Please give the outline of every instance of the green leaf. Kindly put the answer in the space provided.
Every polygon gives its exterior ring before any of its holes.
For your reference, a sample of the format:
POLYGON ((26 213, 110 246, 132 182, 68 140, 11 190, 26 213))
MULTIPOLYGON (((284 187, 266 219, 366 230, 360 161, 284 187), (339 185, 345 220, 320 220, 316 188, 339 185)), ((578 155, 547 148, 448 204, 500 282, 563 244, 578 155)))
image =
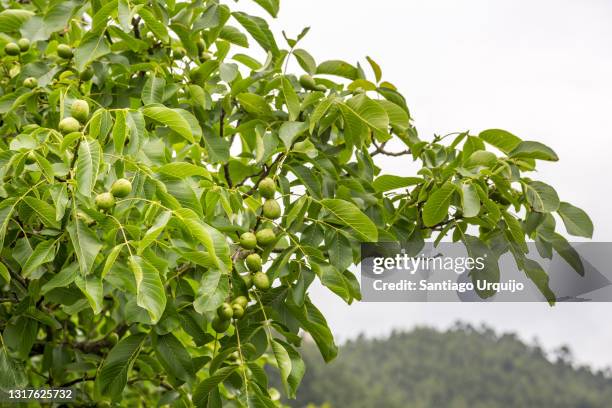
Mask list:
POLYGON ((27 260, 22 270, 22 276, 27 277, 33 272, 40 266, 44 264, 52 261, 55 257, 55 241, 48 240, 50 241, 43 241, 38 244, 27 260))
POLYGON ((297 389, 302 379, 305 372, 305 366, 298 352, 289 344, 278 339, 272 339, 272 348, 279 371, 280 371, 282 383, 289 398, 295 398, 297 389))
POLYGON ((350 291, 342 275, 335 266, 331 265, 331 264, 315 261, 311 259, 310 263, 314 272, 319 276, 321 283, 344 300, 345 302, 350 303, 352 299, 350 293, 350 291))
POLYGON ((155 241, 160 234, 165 228, 169 221, 172 215, 171 211, 163 211, 157 218, 155 222, 145 233, 138 245, 138 254, 141 255, 145 249, 155 241))
POLYGON ((531 141, 523 141, 515 148, 509 153, 509 157, 514 158, 519 158, 524 159, 526 158, 543 160, 548 161, 558 161, 559 159, 555 152, 551 149, 545 145, 539 142, 531 141))
POLYGON ((367 56, 366 57, 366 58, 372 69, 375 75, 376 82, 380 82, 382 78, 382 71, 380 67, 371 57, 367 56))
POLYGON ((337 356, 338 350, 332 334, 324 317, 321 313, 312 303, 307 297, 303 307, 299 307, 294 304, 288 303, 287 307, 294 318, 298 320, 303 329, 309 333, 315 341, 325 362, 329 362, 337 356))
POLYGON ((287 150, 290 150, 295 140, 303 134, 308 128, 308 124, 304 122, 284 122, 281 126, 279 130, 279 137, 283 142, 287 150))
POLYGON ((310 122, 309 129, 310 133, 313 133, 314 129, 319 123, 323 117, 334 103, 334 100, 331 98, 325 98, 319 103, 313 112, 310 118, 310 122))
POLYGON ((191 357, 186 349, 180 341, 171 333, 165 335, 153 337, 153 344, 157 358, 167 373, 184 382, 190 381, 194 375, 194 369, 191 357))
POLYGON ((102 281, 100 277, 89 275, 91 276, 84 277, 77 275, 74 280, 76 284, 85 296, 87 299, 94 313, 94 314, 98 314, 102 311, 103 307, 103 300, 104 294, 102 281))
POLYGON ((81 141, 77 152, 76 173, 77 188, 79 192, 85 196, 91 196, 94 187, 97 179, 102 155, 100 145, 97 140, 88 139, 81 141))
POLYGON ((425 204, 423 208, 422 216, 425 226, 431 227, 436 225, 441 222, 447 217, 452 197, 457 190, 456 186, 450 182, 446 182, 440 187, 434 190, 425 204))
POLYGON ((9 271, 5 265, 1 262, 0 263, 0 277, 5 281, 3 282, 7 284, 10 283, 11 279, 9 271))
POLYGON ((560 205, 560 200, 554 188, 542 182, 536 181, 532 181, 524 184, 526 199, 536 212, 548 213, 553 212, 558 210, 560 205))
POLYGON ((19 389, 26 387, 28 383, 27 377, 21 365, 9 355, 7 349, 0 342, 0 373, 3 373, 0 377, 0 391, 7 392, 10 390, 19 389))
POLYGON ((276 17, 279 11, 279 0, 252 0, 266 10, 271 16, 276 17))
POLYGON ((476 217, 480 213, 480 209, 481 205, 478 193, 475 188, 472 184, 462 184, 462 201, 463 217, 469 218, 476 217))
POLYGON ((378 239, 378 231, 376 225, 352 203, 339 199, 324 199, 319 203, 330 212, 336 219, 356 232, 360 239, 366 242, 376 242, 378 239))
POLYGON ((542 268, 539 263, 530 259, 523 259, 524 264, 523 268, 525 272, 529 279, 533 281, 536 286, 545 297, 548 301, 550 305, 554 305, 556 301, 556 295, 552 291, 549 286, 549 277, 546 273, 542 268))
POLYGON ((114 144, 115 153, 122 154, 127 136, 128 127, 127 129, 127 114, 125 110, 118 110, 115 115, 115 121, 112 132, 112 136, 114 144))
POLYGON ((264 117, 270 116, 272 112, 270 107, 267 101, 261 96, 256 94, 250 93, 243 93, 236 96, 236 98, 238 101, 247 112, 257 116, 264 117))
MULTIPOLYGON (((162 124, 167 126, 175 132, 187 140, 192 143, 196 143, 192 130, 192 125, 180 111, 176 109, 171 109, 165 106, 156 104, 145 106, 142 110, 143 114, 147 117, 162 124)), ((201 127, 199 130, 201 136, 201 127)))
POLYGON ((396 104, 385 99, 377 100, 377 101, 385 110, 389 119, 389 124, 403 131, 405 131, 410 128, 410 116, 403 108, 396 104))
POLYGON ((54 207, 47 203, 39 199, 30 196, 26 196, 23 200, 28 206, 34 210, 39 217, 42 222, 47 226, 52 228, 59 229, 60 225, 56 218, 56 212, 54 207))
POLYGON ((128 262, 130 268, 134 274, 137 290, 137 304, 146 310, 153 324, 157 323, 161 317, 165 309, 166 303, 166 295, 159 272, 151 263, 139 256, 130 256, 128 262))
POLYGON ((60 221, 64 217, 66 208, 68 204, 68 197, 67 188, 66 184, 62 183, 63 184, 55 184, 50 187, 50 194, 54 203, 55 207, 55 217, 56 221, 60 221))
POLYGON ((198 176, 208 178, 212 177, 211 176, 208 170, 201 166, 196 165, 191 163, 183 162, 175 162, 167 164, 160 167, 157 171, 160 174, 173 177, 175 178, 184 179, 188 177, 198 176))
POLYGON ((489 129, 480 133, 479 137, 487 143, 497 148, 504 153, 508 154, 516 148, 522 142, 520 138, 504 130, 498 129, 489 129))
MULTIPOLYGON (((238 28, 232 26, 224 25, 220 32, 219 37, 226 40, 231 43, 247 48, 249 47, 249 43, 246 35, 241 32, 238 28)), ((258 69, 257 67, 253 69, 258 69)))
POLYGON ((494 153, 482 150, 477 150, 470 155, 467 160, 465 164, 465 168, 474 168, 480 166, 492 168, 497 164, 497 157, 494 153))
POLYGON ((289 121, 295 121, 299 116, 301 109, 301 105, 300 100, 293 86, 287 77, 283 76, 281 82, 281 90, 283 94, 288 111, 289 115, 289 121))
POLYGON ((0 12, 0 32, 6 33, 15 32, 19 30, 23 23, 30 19, 34 14, 34 13, 28 10, 20 9, 7 9, 0 12))
POLYGON ((84 276, 88 275, 91 271, 96 258, 102 246, 97 237, 87 226, 84 222, 79 219, 70 223, 67 228, 80 268, 81 274, 84 276))
MULTIPOLYGON (((500 278, 500 273, 498 260, 491 249, 479 238, 466 234, 462 234, 461 239, 465 246, 468 254, 470 258, 483 260, 484 267, 482 268, 475 267, 469 270, 469 276, 477 288, 477 281, 485 281, 491 283, 499 282, 500 278)), ((493 290, 484 290, 476 289, 477 294, 482 298, 489 298, 497 293, 493 290)))
POLYGON ((186 209, 180 209, 175 212, 178 218, 182 221, 186 228, 191 234, 195 238, 205 247, 214 263, 217 268, 229 270, 231 265, 229 253, 229 248, 225 236, 207 224, 201 221, 194 212, 186 209))
POLYGON ((109 1, 97 10, 92 18, 91 31, 92 32, 100 34, 107 26, 108 19, 118 8, 118 0, 109 1))
POLYGON ((561 202, 559 207, 558 212, 562 219, 568 233, 575 236, 579 236, 588 238, 592 238, 594 229, 593 224, 588 214, 581 209, 566 202, 561 202))
POLYGON ((228 275, 223 273, 217 269, 210 269, 203 275, 198 292, 194 301, 194 308, 198 313, 205 314, 209 314, 214 313, 219 306, 224 302, 229 293, 229 279, 228 275))
POLYGON ((381 175, 375 179, 372 185, 377 192, 385 192, 407 187, 420 184, 424 182, 423 178, 413 177, 403 177, 392 175, 381 175))
POLYGON ((3 248, 5 235, 7 230, 7 227, 11 219, 17 200, 16 198, 8 198, 0 201, 0 248, 3 248))
POLYGON ((585 272, 583 263, 579 254, 565 238, 559 234, 555 233, 551 242, 555 251, 576 271, 579 275, 584 276, 585 272))
POLYGON ((502 211, 502 215, 507 226, 509 230, 512 243, 517 244, 521 249, 526 254, 529 250, 526 243, 525 234, 518 220, 511 214, 506 211, 502 211))
POLYGON ((166 82, 163 77, 157 77, 154 72, 148 78, 143 87, 141 99, 145 105, 156 104, 161 104, 164 100, 164 90, 166 86, 166 82))
POLYGON ((315 75, 317 67, 314 59, 306 50, 302 49, 293 49, 293 54, 301 67, 310 75, 315 75))
POLYGON ((120 401, 123 390, 127 384, 128 374, 137 358, 146 337, 145 333, 140 333, 131 335, 123 339, 111 350, 96 376, 96 387, 102 395, 109 396, 115 401, 120 401))
POLYGON ((339 60, 330 60, 321 63, 317 68, 316 74, 320 74, 337 76, 345 78, 352 80, 356 80, 359 74, 357 68, 350 64, 346 62, 339 60))
POLYGON ((380 104, 364 95, 359 95, 350 99, 345 103, 340 103, 340 107, 345 118, 347 130, 351 134, 359 134, 363 133, 362 129, 364 125, 378 134, 387 135, 387 129, 389 126, 389 118, 386 112, 380 104))
MULTIPOLYGON (((38 324, 36 320, 29 318, 24 315, 20 315, 15 319, 13 319, 6 323, 4 331, 2 335, 7 346, 17 352, 19 357, 23 360, 27 358, 36 339, 38 331, 38 324)), ((3 348, 2 343, 0 344, 3 348)))
POLYGON ((279 54, 279 50, 273 35, 266 21, 260 17, 252 16, 243 12, 235 12, 231 14, 249 33, 263 49, 270 52, 275 56, 279 54))
POLYGON ((169 42, 170 38, 168 32, 164 23, 160 21, 158 17, 154 16, 147 8, 141 8, 138 13, 142 18, 147 26, 155 35, 158 38, 165 43, 169 42))
POLYGON ((84 68, 92 62, 111 52, 111 50, 106 41, 103 33, 96 34, 95 32, 90 32, 84 36, 74 53, 75 66, 78 71, 83 71, 84 68))
POLYGON ((218 385, 224 381, 237 370, 238 366, 226 366, 217 370, 207 378, 198 384, 193 393, 192 400, 196 407, 207 407, 212 406, 208 404, 211 394, 218 389, 218 385))
POLYGON ((69 286, 76 278, 79 267, 78 263, 72 263, 53 276, 50 280, 45 283, 41 288, 41 294, 44 295, 53 289, 56 288, 69 286))
POLYGON ((112 268, 124 245, 128 245, 124 243, 117 245, 112 249, 108 255, 105 260, 104 266, 101 273, 101 277, 104 278, 105 276, 110 270, 112 268))

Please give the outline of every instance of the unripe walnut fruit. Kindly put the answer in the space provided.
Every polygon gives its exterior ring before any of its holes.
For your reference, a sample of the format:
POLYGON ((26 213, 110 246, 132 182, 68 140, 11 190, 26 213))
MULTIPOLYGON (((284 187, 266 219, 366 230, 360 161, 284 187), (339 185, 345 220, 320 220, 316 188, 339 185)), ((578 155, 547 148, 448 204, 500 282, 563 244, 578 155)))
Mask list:
POLYGON ((132 185, 130 181, 126 179, 122 178, 115 181, 112 185, 110 190, 114 197, 123 198, 127 196, 131 193, 132 189, 132 185))
POLYGON ((259 254, 251 254, 247 256, 246 260, 246 264, 249 270, 253 272, 261 271, 262 269, 262 260, 259 254))
POLYGON ((264 202, 263 207, 263 213, 264 217, 271 219, 275 219, 281 216, 281 208, 277 201, 273 199, 269 199, 264 202))
POLYGON ((257 240, 255 235, 251 232, 244 232, 240 237, 240 246, 245 249, 249 250, 254 249, 257 245, 257 240))
POLYGON ((276 235, 272 229, 270 228, 266 228, 257 232, 256 235, 257 241, 259 246, 265 247, 271 245, 276 239, 276 235))
POLYGON ((270 199, 274 197, 276 190, 276 185, 273 179, 268 177, 260 181, 258 189, 261 196, 267 199, 270 199))
POLYGON ((58 126, 61 133, 64 134, 68 134, 70 133, 79 131, 80 127, 80 123, 75 118, 71 117, 66 117, 60 121, 58 126))
POLYGON ((73 56, 73 51, 71 47, 65 44, 59 44, 57 48, 57 53, 60 58, 65 59, 71 59, 73 56))
POLYGON ((105 210, 110 210, 115 204, 115 200, 113 195, 109 192, 105 192, 105 193, 98 194, 95 199, 95 203, 98 208, 98 209, 105 210))
POLYGON ((81 123, 85 123, 89 117, 90 111, 89 104, 85 100, 77 99, 72 103, 71 108, 71 115, 81 123))
POLYGON ((254 285, 257 289, 262 290, 266 290, 270 288, 270 281, 268 277, 265 273, 261 272, 258 272, 254 274, 253 279, 254 285))

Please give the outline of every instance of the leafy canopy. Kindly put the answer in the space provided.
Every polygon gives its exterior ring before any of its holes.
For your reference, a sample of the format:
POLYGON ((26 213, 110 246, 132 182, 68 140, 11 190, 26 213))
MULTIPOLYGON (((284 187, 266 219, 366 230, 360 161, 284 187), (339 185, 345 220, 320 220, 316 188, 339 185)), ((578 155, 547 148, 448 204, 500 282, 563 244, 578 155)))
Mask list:
MULTIPOLYGON (((6 1, 0 7, 0 40, 2 75, 0 87, 0 365, 2 390, 27 385, 79 386, 81 402, 114 401, 130 407, 141 401, 178 406, 219 406, 231 400, 234 406, 275 406, 278 394, 269 389, 263 365, 270 364, 279 368, 285 394, 294 397, 305 368, 298 352, 301 329, 312 336, 326 362, 336 357, 337 349, 325 319, 308 297, 308 288, 316 279, 348 303, 360 298, 359 283, 349 268, 359 262, 360 241, 407 241, 418 247, 433 234, 465 243, 469 251, 510 252, 551 303, 555 301, 541 266, 525 257, 525 239, 535 239, 541 252, 551 257, 554 249, 582 273, 581 260, 557 231, 554 213, 558 213, 570 234, 589 237, 593 227, 585 212, 560 200, 552 187, 528 177, 539 160, 557 161, 552 149, 493 128, 476 135, 465 132, 424 140, 418 136, 404 98, 390 82, 383 81, 380 67, 368 57, 368 69, 339 60, 319 62, 298 44, 308 29, 295 38, 275 39, 265 19, 233 10, 215 0, 6 1), (413 178, 381 173, 374 160, 384 154, 418 161, 423 167, 413 178), (285 70, 289 60, 297 61, 302 71, 296 75, 285 70), (391 152, 387 146, 392 139, 406 146, 404 151, 391 152), (253 58, 252 48, 264 49, 265 61, 253 58)), ((278 14, 279 0, 255 0, 271 16, 278 14)), ((500 279, 494 258, 485 272, 489 279, 500 279)))

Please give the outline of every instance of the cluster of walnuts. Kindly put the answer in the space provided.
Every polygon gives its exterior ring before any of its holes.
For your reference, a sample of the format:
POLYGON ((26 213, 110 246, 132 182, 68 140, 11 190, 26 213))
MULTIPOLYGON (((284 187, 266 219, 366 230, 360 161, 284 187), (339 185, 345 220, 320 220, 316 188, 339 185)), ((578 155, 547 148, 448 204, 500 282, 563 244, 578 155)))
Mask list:
MULTIPOLYGON (((240 237, 239 243, 246 256, 244 260, 249 272, 241 277, 247 289, 255 288, 260 291, 264 291, 270 288, 271 284, 269 277, 263 271, 264 261, 261 254, 277 240, 277 236, 272 228, 262 227, 253 232, 245 232, 240 237)), ((212 322, 211 326, 217 333, 225 332, 229 327, 230 319, 240 319, 244 315, 244 311, 249 301, 247 297, 241 295, 229 302, 224 303, 217 309, 217 315, 212 322)), ((281 208, 279 204, 274 198, 276 191, 276 185, 272 178, 267 177, 260 182, 258 191, 265 200, 261 208, 262 216, 267 219, 273 220, 281 217, 281 208)))

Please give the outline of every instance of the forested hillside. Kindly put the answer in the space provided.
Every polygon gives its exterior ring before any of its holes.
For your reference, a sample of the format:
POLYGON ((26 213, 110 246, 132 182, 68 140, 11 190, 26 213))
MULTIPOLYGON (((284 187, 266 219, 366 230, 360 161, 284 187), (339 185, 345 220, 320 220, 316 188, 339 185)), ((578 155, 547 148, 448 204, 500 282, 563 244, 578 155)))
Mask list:
POLYGON ((410 332, 396 333, 385 339, 359 339, 349 342, 342 347, 338 359, 328 365, 324 364, 314 347, 307 342, 304 348, 307 371, 296 401, 287 401, 293 407, 303 407, 311 403, 317 406, 362 408, 382 407, 423 408, 427 407, 472 408, 520 407, 581 408, 612 407, 612 379, 600 372, 596 373, 585 367, 576 368, 567 348, 548 356, 537 345, 527 345, 511 334, 499 335, 488 329, 458 325, 449 331, 441 332, 428 328, 419 328, 410 332))

